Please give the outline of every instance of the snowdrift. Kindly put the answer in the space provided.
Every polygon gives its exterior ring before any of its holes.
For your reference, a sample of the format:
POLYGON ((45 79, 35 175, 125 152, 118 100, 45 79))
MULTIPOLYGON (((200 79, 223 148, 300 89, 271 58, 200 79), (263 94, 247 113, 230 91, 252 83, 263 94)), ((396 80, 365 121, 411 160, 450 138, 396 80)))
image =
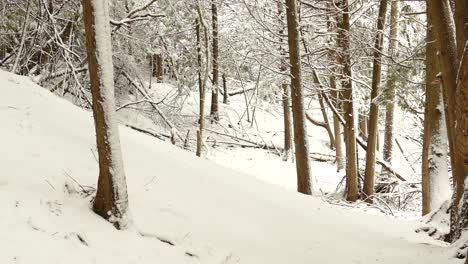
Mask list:
POLYGON ((0 263, 32 263, 36 264, 63 263, 71 264, 98 263, 270 263, 393 263, 457 263, 446 246, 414 232, 416 223, 405 223, 381 216, 368 215, 331 206, 316 198, 307 197, 264 182, 253 177, 196 157, 193 153, 186 152, 156 139, 122 127, 120 131, 129 190, 130 208, 134 221, 132 230, 119 231, 91 211, 92 190, 96 185, 98 172, 92 114, 79 108, 39 87, 26 78, 0 71, 0 118, 1 122, 0 157, 0 263))

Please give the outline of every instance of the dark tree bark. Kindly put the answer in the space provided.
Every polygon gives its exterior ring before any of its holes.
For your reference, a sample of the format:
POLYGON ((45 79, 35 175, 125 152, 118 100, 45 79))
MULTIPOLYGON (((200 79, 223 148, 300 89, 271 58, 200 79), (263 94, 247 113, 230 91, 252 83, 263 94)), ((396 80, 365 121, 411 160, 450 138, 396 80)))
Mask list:
POLYGON ((117 229, 126 229, 130 220, 128 209, 128 200, 126 182, 118 131, 117 122, 115 115, 115 108, 113 88, 113 71, 111 41, 111 34, 109 20, 109 12, 108 1, 102 0, 83 0, 82 2, 86 37, 86 45, 89 70, 91 85, 93 114, 95 123, 96 137, 99 160, 99 177, 96 195, 93 206, 93 210, 99 215, 113 223, 117 229))
POLYGON ((219 75, 219 47, 218 24, 218 13, 216 0, 212 0, 212 21, 213 41, 212 46, 213 44, 213 71, 212 76, 213 74, 212 85, 213 83, 212 90, 211 104, 210 115, 212 120, 219 121, 218 103, 219 75))
POLYGON ((342 11, 342 16, 338 24, 338 42, 340 49, 338 55, 339 61, 343 68, 343 75, 342 83, 344 112, 346 125, 344 131, 345 135, 346 155, 346 181, 347 195, 346 199, 349 201, 356 201, 359 196, 358 184, 356 139, 355 130, 354 113, 353 92, 352 77, 349 33, 350 29, 349 12, 348 0, 341 0, 340 4, 340 8, 342 11))
POLYGON ((286 5, 287 9, 286 13, 288 32, 288 41, 291 70, 291 93, 294 131, 294 140, 296 152, 296 167, 297 175, 298 191, 305 194, 312 194, 311 167, 309 156, 309 150, 305 112, 303 99, 303 95, 301 69, 301 58, 299 44, 299 27, 296 0, 286 0, 286 5))

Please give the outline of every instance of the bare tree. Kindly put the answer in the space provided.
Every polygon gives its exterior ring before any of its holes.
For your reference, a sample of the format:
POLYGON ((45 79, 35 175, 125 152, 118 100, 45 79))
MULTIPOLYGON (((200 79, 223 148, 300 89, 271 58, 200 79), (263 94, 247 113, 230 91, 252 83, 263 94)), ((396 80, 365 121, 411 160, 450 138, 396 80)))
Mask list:
POLYGON ((92 96, 92 106, 95 125, 97 146, 99 159, 99 177, 96 195, 94 201, 93 210, 98 214, 113 223, 117 229, 124 229, 128 227, 130 220, 128 209, 128 199, 126 182, 115 111, 113 77, 113 70, 111 42, 111 33, 109 21, 109 12, 108 1, 104 0, 84 0, 82 1, 86 39, 86 46, 92 96))

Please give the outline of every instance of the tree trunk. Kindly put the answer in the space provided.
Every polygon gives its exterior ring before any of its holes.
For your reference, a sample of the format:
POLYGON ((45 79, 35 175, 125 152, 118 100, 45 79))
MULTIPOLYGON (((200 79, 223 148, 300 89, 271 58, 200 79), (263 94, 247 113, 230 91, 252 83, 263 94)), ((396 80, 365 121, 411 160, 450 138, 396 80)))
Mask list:
POLYGON ((451 228, 448 240, 454 241, 459 235, 459 205, 464 189, 464 181, 467 169, 463 163, 463 159, 460 154, 460 147, 458 145, 456 124, 460 125, 464 124, 456 122, 459 119, 464 118, 465 114, 461 113, 456 115, 456 104, 460 109, 464 106, 468 105, 463 95, 457 93, 457 74, 460 59, 457 56, 457 45, 453 17, 450 5, 448 0, 428 0, 427 4, 436 34, 443 79, 443 86, 444 84, 443 94, 446 111, 446 121, 447 127, 454 186, 454 192, 451 210, 451 228))
POLYGON ((457 95, 455 114, 456 118, 455 125, 456 123, 455 130, 456 135, 455 137, 457 149, 457 155, 459 155, 459 162, 464 165, 463 170, 458 176, 457 183, 457 194, 455 197, 455 201, 457 204, 459 209, 458 214, 459 219, 456 223, 453 239, 458 239, 463 231, 468 231, 468 42, 466 42, 463 54, 462 53, 460 67, 458 72, 457 95))
POLYGON ((213 41, 213 69, 212 90, 211 105, 210 116, 212 120, 219 121, 218 103, 219 75, 219 48, 218 25, 218 20, 217 5, 216 0, 212 0, 212 19, 213 41))
POLYGON ((359 125, 359 133, 362 138, 367 141, 368 137, 368 118, 365 114, 359 113, 358 119, 359 125))
POLYGON ((283 110, 284 132, 284 148, 282 157, 283 161, 288 161, 292 153, 292 137, 290 101, 290 96, 289 85, 286 79, 287 71, 287 61, 286 52, 283 45, 283 36, 285 32, 284 13, 284 9, 283 5, 282 0, 278 0, 278 13, 279 34, 279 49, 281 58, 280 65, 280 71, 283 75, 281 78, 281 89, 283 110))
POLYGON ((333 149, 335 146, 335 140, 330 124, 326 110, 325 103, 324 105, 323 98, 323 92, 324 91, 320 90, 318 95, 319 99, 319 103, 321 108, 321 111, 325 126, 325 128, 329 137, 330 147, 331 148, 333 149))
MULTIPOLYGON (((209 41, 208 29, 204 19, 201 5, 200 0, 198 0, 197 3, 198 20, 197 35, 197 39, 199 46, 198 48, 199 52, 199 56, 201 56, 201 37, 200 39, 201 32, 201 28, 203 28, 204 36, 205 60, 205 66, 203 79, 200 83, 200 97, 199 120, 199 131, 197 131, 197 148, 196 155, 201 157, 201 154, 203 142, 204 116, 205 95, 207 82, 209 77, 209 60, 210 56, 209 41)), ((198 57, 200 66, 199 68, 201 72, 201 57, 198 57)))
POLYGON ((457 53, 458 57, 462 56, 466 40, 467 40, 468 36, 468 2, 465 0, 455 0, 455 18, 457 46, 457 53))
MULTIPOLYGON (((333 113, 333 130, 335 138, 335 151, 337 171, 338 172, 344 168, 343 153, 342 139, 341 130, 341 126, 338 115, 335 113, 333 113)), ((341 109, 340 94, 336 81, 336 67, 335 65, 331 67, 332 74, 329 79, 330 83, 331 91, 331 95, 335 109, 341 109)), ((330 14, 327 18, 328 31, 332 34, 336 31, 336 22, 330 14)), ((332 63, 337 61, 336 52, 331 48, 328 54, 329 58, 332 63)), ((330 39, 329 43, 331 47, 335 47, 332 41, 334 39, 330 39)), ((333 7, 333 3, 330 2, 328 5, 329 9, 333 7)))
POLYGON ((372 203, 373 199, 374 189, 375 169, 377 146, 378 123, 379 111, 379 106, 377 100, 380 92, 381 70, 381 63, 383 47, 383 33, 388 5, 387 0, 381 0, 380 2, 375 43, 373 59, 373 72, 371 96, 371 101, 369 117, 369 133, 367 147, 366 164, 364 180, 364 189, 365 201, 372 203))
MULTIPOLYGON (((422 214, 425 215, 433 210, 438 208, 439 204, 436 204, 436 199, 433 186, 438 177, 442 177, 443 170, 448 169, 443 167, 439 169, 439 163, 431 159, 437 157, 435 152, 437 145, 433 145, 441 141, 445 135, 441 134, 441 125, 446 125, 443 119, 443 108, 439 109, 440 105, 439 103, 443 102, 441 88, 439 83, 437 83, 436 76, 438 72, 437 61, 437 50, 435 40, 435 33, 432 24, 431 16, 427 16, 426 57, 426 95, 423 140, 422 159, 422 214)), ((441 153, 441 158, 445 158, 446 163, 447 154, 445 150, 445 153, 441 153)), ((438 152, 443 152, 444 148, 440 148, 438 152)))
POLYGON ((222 75, 223 87, 223 92, 224 90, 223 98, 223 102, 224 104, 228 104, 229 102, 229 96, 227 86, 226 75, 224 74, 222 75))
POLYGON ((347 199, 349 201, 355 201, 359 198, 358 181, 356 147, 356 142, 354 114, 353 92, 350 47, 350 40, 349 33, 350 29, 349 12, 348 0, 342 0, 340 7, 342 11, 342 18, 338 25, 338 41, 340 49, 338 56, 341 65, 343 65, 343 75, 342 84, 345 120, 346 123, 345 128, 346 161, 346 177, 347 199))
POLYGON ((111 43, 111 33, 109 21, 109 10, 108 1, 100 0, 82 0, 85 30, 87 55, 91 85, 93 115, 95 124, 97 147, 99 159, 99 178, 97 188, 96 196, 94 200, 93 209, 99 215, 113 223, 117 229, 123 229, 127 228, 130 222, 130 218, 128 210, 128 199, 125 175, 121 150, 119 139, 119 135, 115 111, 113 79, 113 69, 111 43))
POLYGON ((156 59, 156 73, 155 77, 156 77, 158 82, 162 82, 163 81, 164 71, 164 62, 163 55, 161 54, 157 54, 155 55, 156 59))
POLYGON ((286 4, 287 10, 286 14, 287 18, 289 54, 291 69, 291 91, 294 133, 294 140, 296 152, 296 165, 297 175, 298 191, 305 194, 312 194, 313 189, 311 178, 311 166, 309 158, 309 150, 305 112, 303 98, 301 64, 301 58, 299 44, 299 27, 296 0, 286 0, 286 4))
MULTIPOLYGON (((395 99, 395 92, 397 75, 396 72, 398 65, 390 65, 389 70, 386 92, 387 98, 386 108, 385 127, 384 140, 383 159, 387 162, 391 163, 393 151, 394 131, 394 116, 396 100, 395 99)), ((389 55, 393 58, 395 58, 397 54, 398 43, 397 39, 398 37, 398 33, 399 5, 399 0, 391 0, 390 25, 390 36, 389 55)))
MULTIPOLYGON (((341 132, 341 125, 339 119, 339 118, 335 113, 333 116, 333 121, 335 140, 336 163, 337 169, 338 172, 344 168, 342 139, 341 132)), ((334 75, 330 76, 331 95, 333 99, 335 108, 337 109, 341 109, 339 98, 339 92, 337 89, 336 80, 334 75)))

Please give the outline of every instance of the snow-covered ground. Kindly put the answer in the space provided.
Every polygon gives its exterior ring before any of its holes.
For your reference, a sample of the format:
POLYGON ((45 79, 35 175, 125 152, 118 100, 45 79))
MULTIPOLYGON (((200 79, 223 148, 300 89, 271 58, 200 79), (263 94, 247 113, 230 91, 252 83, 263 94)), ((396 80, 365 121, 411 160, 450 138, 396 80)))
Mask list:
MULTIPOLYGON (((0 118, 2 126, 0 141, 0 253, 0 263, 80 263, 271 263, 448 263, 462 263, 453 257, 456 250, 415 231, 418 222, 403 222, 383 216, 370 215, 333 206, 316 198, 297 194, 280 183, 289 181, 277 176, 278 186, 208 160, 196 158, 195 154, 121 126, 121 135, 131 210, 134 220, 133 227, 126 231, 118 231, 90 210, 90 192, 96 184, 98 172, 92 114, 81 109, 35 85, 26 78, 0 71, 0 118)), ((286 168, 283 177, 294 177, 286 168)))

